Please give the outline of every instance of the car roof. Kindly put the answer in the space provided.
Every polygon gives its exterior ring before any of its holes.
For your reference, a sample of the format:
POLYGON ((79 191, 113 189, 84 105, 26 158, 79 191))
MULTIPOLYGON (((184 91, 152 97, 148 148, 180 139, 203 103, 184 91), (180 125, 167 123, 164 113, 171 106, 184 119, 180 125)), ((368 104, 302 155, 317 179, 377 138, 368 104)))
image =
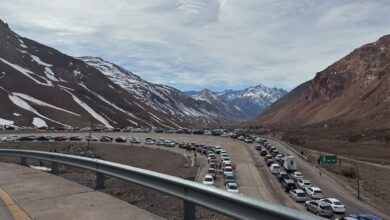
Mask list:
POLYGON ((214 178, 210 175, 205 175, 205 178, 214 178))
POLYGON ((316 190, 320 190, 320 191, 322 190, 318 187, 310 187, 311 189, 316 190))
POLYGON ((302 182, 307 183, 312 183, 308 180, 301 180, 302 182))
POLYGON ((292 190, 295 191, 297 193, 305 193, 303 190, 299 189, 294 189, 296 190, 292 190))
POLYGON ((299 171, 295 171, 294 174, 301 174, 303 173, 299 171))
POLYGON ((230 186, 231 185, 239 186, 238 185, 238 184, 234 182, 231 182, 226 184, 230 186))
POLYGON ((340 202, 338 199, 334 198, 325 198, 328 200, 332 202, 340 202))

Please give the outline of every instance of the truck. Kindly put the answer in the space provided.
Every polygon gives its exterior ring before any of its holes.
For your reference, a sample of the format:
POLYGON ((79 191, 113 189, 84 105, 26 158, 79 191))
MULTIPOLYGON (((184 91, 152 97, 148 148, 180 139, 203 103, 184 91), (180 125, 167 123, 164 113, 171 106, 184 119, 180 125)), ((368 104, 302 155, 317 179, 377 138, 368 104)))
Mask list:
POLYGON ((291 173, 289 172, 293 172, 297 170, 297 162, 295 157, 293 156, 285 156, 283 159, 283 166, 286 171, 286 172, 291 173))

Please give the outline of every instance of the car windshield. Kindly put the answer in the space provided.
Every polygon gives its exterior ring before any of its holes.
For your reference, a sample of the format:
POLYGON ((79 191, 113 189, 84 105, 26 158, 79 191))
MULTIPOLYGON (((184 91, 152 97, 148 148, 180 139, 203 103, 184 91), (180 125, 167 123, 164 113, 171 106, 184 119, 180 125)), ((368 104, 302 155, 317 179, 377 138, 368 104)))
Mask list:
POLYGON ((225 168, 225 171, 229 172, 232 171, 232 168, 225 168))
POLYGON ((342 203, 338 201, 334 201, 333 204, 336 205, 344 205, 342 203))
POLYGON ((331 207, 331 206, 326 205, 322 205, 319 207, 323 210, 332 210, 331 207))
POLYGON ((237 186, 235 185, 229 185, 229 189, 237 189, 237 186))
POLYGON ((300 197, 305 197, 305 193, 297 193, 297 196, 300 197))
POLYGON ((204 180, 208 182, 209 182, 213 181, 213 179, 209 177, 206 177, 204 180))
POLYGON ((304 185, 311 185, 311 183, 309 182, 304 182, 304 185))
POLYGON ((323 193, 319 190, 314 190, 314 193, 319 194, 323 193))

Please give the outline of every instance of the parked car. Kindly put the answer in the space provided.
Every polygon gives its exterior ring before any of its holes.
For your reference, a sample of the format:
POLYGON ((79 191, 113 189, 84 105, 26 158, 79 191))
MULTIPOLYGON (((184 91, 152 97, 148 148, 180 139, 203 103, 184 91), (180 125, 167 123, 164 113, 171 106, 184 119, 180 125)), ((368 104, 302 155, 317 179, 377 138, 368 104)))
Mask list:
POLYGON ((233 170, 231 166, 226 166, 223 168, 223 172, 224 176, 228 174, 233 174, 233 170))
POLYGON ((140 144, 141 143, 140 139, 136 137, 132 137, 130 141, 130 143, 135 144, 140 144))
POLYGON ((5 137, 1 138, 1 141, 4 142, 13 142, 17 140, 19 138, 16 136, 7 136, 9 137, 5 137))
POLYGON ((279 173, 281 168, 280 168, 279 164, 274 164, 276 163, 270 165, 270 169, 271 173, 275 175, 279 173))
POLYGON ((19 138, 18 137, 18 141, 34 141, 35 139, 33 137, 29 136, 24 136, 19 138))
POLYGON ((54 141, 67 141, 68 139, 68 137, 64 136, 58 136, 54 138, 54 141))
POLYGON ((267 151, 264 149, 262 149, 260 153, 261 156, 266 156, 267 155, 267 151))
POLYGON ((83 137, 79 136, 71 136, 70 138, 69 136, 69 141, 79 141, 83 140, 83 137))
POLYGON ((270 159, 273 159, 272 155, 268 154, 266 154, 264 160, 266 161, 270 159))
POLYGON ((235 178, 233 174, 226 174, 224 177, 224 182, 225 186, 227 183, 236 182, 235 178))
POLYGON ((52 139, 51 136, 39 136, 39 138, 38 136, 36 140, 39 141, 50 141, 52 139))
POLYGON ((214 178, 210 175, 205 175, 205 177, 203 179, 203 183, 204 185, 213 186, 214 184, 214 178))
POLYGON ((293 189, 295 190, 290 190, 290 194, 289 192, 291 198, 295 200, 297 202, 305 202, 307 199, 306 195, 304 191, 300 189, 293 189))
POLYGON ((294 181, 290 179, 283 179, 281 183, 282 184, 282 188, 286 191, 284 192, 289 192, 291 190, 297 189, 297 187, 294 181))
POLYGON ((372 214, 364 214, 354 213, 352 214, 347 217, 345 217, 345 220, 383 220, 382 218, 376 215, 372 214))
POLYGON ((229 182, 231 183, 227 183, 226 186, 226 190, 229 192, 235 193, 239 193, 239 191, 237 183, 233 182, 229 182))
POLYGON ((288 174, 284 171, 280 171, 277 175, 279 182, 282 182, 283 179, 289 179, 289 178, 288 174))
POLYGON ((215 180, 216 178, 216 176, 217 172, 215 168, 211 167, 209 167, 207 173, 209 175, 211 175, 215 180))
POLYGON ((311 187, 311 182, 309 180, 299 179, 297 180, 297 184, 300 188, 304 189, 308 187, 311 187))
POLYGON ((311 200, 305 202, 305 207, 308 211, 312 212, 317 215, 330 218, 333 217, 333 213, 332 209, 330 205, 324 202, 317 200, 311 200))
POLYGON ((127 142, 127 138, 123 136, 119 136, 115 138, 115 141, 118 143, 126 143, 127 142))
POLYGON ((97 141, 98 141, 98 138, 94 136, 91 135, 90 137, 89 135, 85 137, 86 141, 94 141, 92 142, 97 141))
POLYGON ((248 138, 247 138, 243 141, 247 143, 252 143, 253 142, 252 139, 248 138))
POLYGON ((262 149, 262 145, 260 144, 256 144, 255 147, 256 150, 261 151, 262 149))
POLYGON ((272 166, 270 165, 274 163, 273 159, 267 159, 266 162, 267 167, 272 166))
POLYGON ((323 195, 321 189, 317 187, 307 187, 305 190, 309 197, 311 197, 313 199, 322 199, 323 197, 323 195))
POLYGON ((113 138, 108 136, 103 136, 100 138, 100 142, 112 142, 113 140, 113 138))
POLYGON ((322 199, 320 200, 330 205, 331 206, 334 213, 344 213, 346 210, 345 205, 338 200, 339 199, 331 198, 324 198, 326 199, 322 199))
POLYGON ((303 179, 303 174, 301 172, 297 171, 296 171, 292 173, 291 178, 296 181, 300 179, 303 179))

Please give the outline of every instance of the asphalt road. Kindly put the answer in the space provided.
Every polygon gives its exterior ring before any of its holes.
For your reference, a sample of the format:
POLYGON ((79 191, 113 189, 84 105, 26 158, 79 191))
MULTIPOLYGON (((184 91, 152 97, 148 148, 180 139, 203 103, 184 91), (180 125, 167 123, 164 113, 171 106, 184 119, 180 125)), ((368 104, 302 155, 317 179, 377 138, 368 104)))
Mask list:
MULTIPOLYGON (((218 145, 227 151, 233 163, 237 163, 235 174, 241 193, 253 197, 281 204, 285 206, 302 210, 304 209, 304 205, 296 202, 291 199, 288 194, 283 191, 275 176, 271 174, 263 159, 255 149, 253 144, 247 144, 241 141, 236 140, 234 141, 230 138, 199 135, 173 134, 159 133, 116 133, 93 133, 94 136, 99 137, 105 135, 114 137, 118 136, 133 137, 138 137, 143 141, 147 136, 155 139, 162 138, 178 141, 182 141, 193 142, 201 144, 218 145)), ((362 213, 374 213, 379 215, 386 219, 390 219, 389 215, 385 214, 374 207, 364 202, 357 199, 355 194, 348 192, 345 187, 326 174, 319 175, 319 170, 296 155, 298 164, 299 171, 303 172, 305 179, 309 179, 313 185, 321 188, 326 197, 333 197, 337 198, 345 204, 347 208, 347 213, 357 212, 362 213)), ((275 146, 281 153, 292 155, 296 154, 278 142, 270 140, 269 142, 275 146)), ((88 136, 88 133, 55 133, 46 135, 57 136, 73 136, 75 135, 88 136)), ((203 160, 201 169, 199 172, 198 181, 200 181, 206 171, 207 164, 203 160)), ((185 150, 175 148, 157 147, 184 154, 185 150)), ((216 187, 224 189, 222 176, 216 181, 216 187)), ((10 135, 12 134, 0 134, 0 137, 10 135)), ((149 146, 147 147, 158 148, 155 146, 149 146)))
POLYGON ((14 219, 10 212, 8 208, 2 199, 0 199, 0 219, 3 220, 14 220, 14 219))

